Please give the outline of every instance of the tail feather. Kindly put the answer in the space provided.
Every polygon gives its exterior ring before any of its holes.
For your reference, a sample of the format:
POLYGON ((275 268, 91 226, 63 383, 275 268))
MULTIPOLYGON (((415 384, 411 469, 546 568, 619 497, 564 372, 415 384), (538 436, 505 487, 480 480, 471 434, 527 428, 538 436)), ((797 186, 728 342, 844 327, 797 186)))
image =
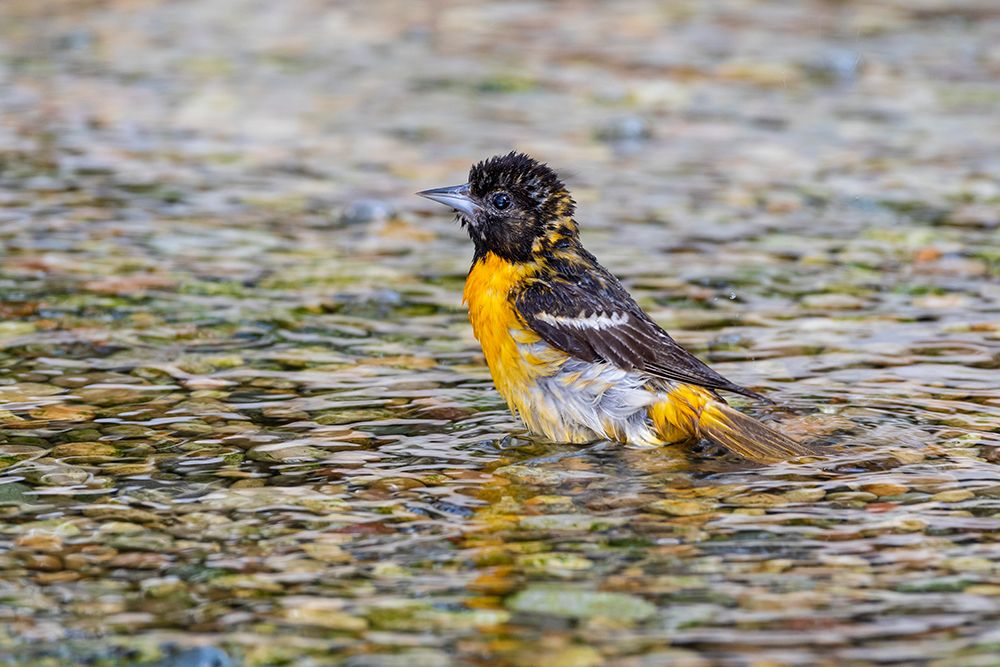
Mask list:
POLYGON ((708 401, 702 409, 697 424, 699 434, 720 444, 727 449, 748 459, 764 463, 778 462, 815 453, 813 449, 794 440, 769 427, 761 422, 719 401, 708 401))

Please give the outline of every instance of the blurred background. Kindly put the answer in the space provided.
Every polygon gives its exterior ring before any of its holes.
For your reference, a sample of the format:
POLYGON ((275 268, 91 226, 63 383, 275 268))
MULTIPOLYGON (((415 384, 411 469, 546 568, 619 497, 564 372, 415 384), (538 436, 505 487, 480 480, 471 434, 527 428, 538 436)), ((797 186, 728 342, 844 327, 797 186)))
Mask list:
POLYGON ((997 372, 1000 362, 1000 5, 992 1, 536 1, 493 3, 302 0, 4 0, 0 7, 0 652, 4 664, 311 665, 619 665, 995 664, 1000 616, 1000 495, 997 372), (678 339, 730 377, 770 393, 780 407, 744 406, 800 438, 835 445, 831 459, 805 467, 756 470, 710 453, 567 447, 527 440, 494 392, 459 300, 472 245, 450 215, 412 192, 463 182, 472 162, 515 148, 557 168, 577 198, 584 241, 678 339))

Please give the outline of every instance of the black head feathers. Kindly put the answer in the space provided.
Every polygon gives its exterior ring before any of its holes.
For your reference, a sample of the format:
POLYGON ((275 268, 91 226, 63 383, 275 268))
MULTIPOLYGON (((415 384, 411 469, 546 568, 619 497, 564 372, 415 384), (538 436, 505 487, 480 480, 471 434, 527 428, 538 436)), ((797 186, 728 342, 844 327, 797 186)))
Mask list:
POLYGON ((476 245, 476 258, 491 252, 511 261, 522 262, 531 261, 555 248, 561 248, 576 240, 577 229, 573 218, 575 203, 564 184, 550 167, 522 153, 513 152, 482 161, 471 168, 468 183, 417 193, 454 209, 476 245))
POLYGON ((523 207, 534 209, 541 218, 560 216, 572 216, 575 210, 575 203, 558 175, 546 164, 538 161, 526 154, 513 151, 505 155, 499 155, 480 162, 470 169, 469 182, 471 193, 478 198, 486 198, 493 192, 509 192, 523 207))

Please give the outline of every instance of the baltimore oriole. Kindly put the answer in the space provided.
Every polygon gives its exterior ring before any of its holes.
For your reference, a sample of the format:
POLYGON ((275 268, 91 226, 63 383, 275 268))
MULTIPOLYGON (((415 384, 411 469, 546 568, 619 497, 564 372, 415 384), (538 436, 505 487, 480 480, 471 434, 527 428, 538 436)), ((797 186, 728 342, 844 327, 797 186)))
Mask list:
POLYGON ((725 390, 760 399, 764 397, 721 376, 682 347, 641 309, 617 278, 582 246, 574 217, 575 202, 554 170, 526 155, 514 152, 475 164, 464 185, 422 191, 419 195, 454 208, 475 244, 475 254, 463 293, 474 332, 481 345, 497 390, 531 431, 558 442, 583 443, 604 439, 639 445, 662 445, 708 438, 749 459, 768 463, 810 453, 809 448, 729 406, 716 391, 725 390))

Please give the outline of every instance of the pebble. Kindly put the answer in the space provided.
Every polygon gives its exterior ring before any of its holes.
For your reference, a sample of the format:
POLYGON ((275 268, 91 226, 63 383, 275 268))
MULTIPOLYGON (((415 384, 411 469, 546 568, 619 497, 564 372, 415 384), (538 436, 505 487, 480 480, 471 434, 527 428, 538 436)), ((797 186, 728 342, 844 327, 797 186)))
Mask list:
POLYGON ((803 71, 796 64, 778 61, 756 60, 745 58, 740 58, 723 63, 716 69, 716 74, 722 78, 746 82, 763 87, 782 87, 797 83, 803 76, 803 71))
POLYGON ((85 484, 93 479, 91 473, 82 468, 68 465, 43 465, 39 464, 23 470, 24 477, 31 482, 44 486, 59 487, 71 487, 85 484))
POLYGON ((692 516, 706 513, 711 511, 716 506, 712 502, 705 500, 665 499, 650 504, 646 506, 647 510, 655 513, 673 516, 692 516))
POLYGON ((571 646, 562 648, 538 652, 534 651, 526 651, 516 654, 516 664, 520 667, 598 667, 607 663, 604 658, 597 650, 589 646, 571 646))
POLYGON ((38 572, 34 578, 37 583, 44 585, 62 584, 77 581, 83 577, 80 573, 66 570, 61 571, 43 572, 38 572))
POLYGON ((140 582, 140 587, 144 594, 154 598, 168 598, 188 591, 188 586, 185 582, 174 576, 169 576, 160 578, 148 578, 140 582))
POLYGON ((353 225, 384 221, 394 217, 396 211, 388 202, 377 199, 359 199, 351 202, 344 208, 339 217, 341 223, 347 225, 353 225))
POLYGON ((747 494, 738 494, 725 498, 725 502, 734 505, 748 507, 770 507, 782 505, 788 502, 787 498, 781 495, 769 493, 751 493, 747 494))
POLYGON ((169 558, 165 554, 144 552, 131 552, 120 554, 109 560, 109 566, 130 569, 152 570, 164 568, 169 562, 169 558))
POLYGON ((498 468, 494 471, 495 475, 506 478, 515 483, 538 486, 555 486, 590 476, 569 471, 519 465, 510 465, 498 468))
POLYGON ((974 492, 968 490, 957 489, 953 490, 948 490, 933 494, 930 498, 931 501, 947 503, 953 503, 960 502, 974 498, 975 496, 974 492))
POLYGON ((28 550, 47 553, 57 553, 63 550, 63 539, 57 535, 45 533, 31 533, 17 537, 15 541, 15 547, 28 550))
POLYGON ((958 573, 979 572, 989 572, 998 569, 997 563, 989 558, 974 556, 961 556, 947 559, 943 564, 945 568, 958 573))
POLYGON ((784 499, 791 503, 806 503, 817 502, 823 499, 826 495, 826 490, 819 488, 804 488, 800 489, 795 489, 788 491, 783 494, 784 499))
POLYGON ((73 458, 78 462, 92 462, 101 461, 118 455, 118 448, 111 444, 96 442, 76 442, 55 446, 50 454, 54 458, 60 459, 67 458, 73 458))
POLYGON ((20 558, 25 567, 32 570, 55 571, 63 569, 63 561, 57 556, 50 554, 28 553, 22 554, 20 558))
POLYGON ((536 507, 544 511, 550 511, 554 509, 565 509, 573 507, 573 499, 567 496, 551 495, 539 495, 526 500, 524 504, 530 507, 536 507))
POLYGON ((528 516, 522 517, 519 522, 520 528, 527 530, 566 531, 590 531, 623 523, 624 519, 612 517, 603 517, 586 514, 544 514, 546 515, 528 516))
POLYGON ((352 557, 337 544, 316 542, 303 545, 303 551, 311 558, 328 563, 345 563, 353 561, 352 557))
POLYGON ((101 506, 87 508, 83 510, 85 516, 97 519, 104 521, 109 520, 140 524, 153 523, 158 523, 161 518, 155 513, 145 510, 128 507, 101 506))
POLYGON ((642 140, 650 137, 651 133, 648 121, 640 116, 628 115, 613 119, 598 131, 598 137, 604 140, 613 142, 642 140))
POLYGON ((359 617, 331 608, 320 601, 315 603, 311 601, 301 602, 295 598, 284 601, 284 605, 292 605, 284 610, 283 619, 287 622, 297 625, 305 625, 325 628, 331 630, 354 632, 362 632, 368 629, 368 622, 365 618, 359 617))
POLYGON ((249 450, 247 455, 253 461, 289 463, 287 462, 307 462, 319 460, 326 457, 328 453, 321 448, 298 444, 294 442, 281 442, 273 444, 261 445, 249 450))
POLYGON ((865 300, 854 296, 843 294, 829 294, 823 294, 807 295, 801 299, 801 304, 808 308, 813 308, 838 311, 843 310, 858 310, 864 308, 867 304, 865 300))
POLYGON ((878 497, 898 496, 906 493, 910 491, 909 486, 894 482, 875 482, 861 485, 860 489, 865 492, 873 494, 878 497))
POLYGON ((526 588, 507 600, 507 606, 510 610, 516 612, 582 619, 592 618, 602 616, 625 622, 636 622, 651 617, 656 611, 656 607, 642 598, 630 594, 538 585, 526 588))
POLYGON ((516 558, 517 565, 529 571, 543 572, 556 575, 564 574, 589 569, 594 565, 593 561, 578 555, 570 553, 557 553, 552 552, 548 553, 523 555, 516 558))

